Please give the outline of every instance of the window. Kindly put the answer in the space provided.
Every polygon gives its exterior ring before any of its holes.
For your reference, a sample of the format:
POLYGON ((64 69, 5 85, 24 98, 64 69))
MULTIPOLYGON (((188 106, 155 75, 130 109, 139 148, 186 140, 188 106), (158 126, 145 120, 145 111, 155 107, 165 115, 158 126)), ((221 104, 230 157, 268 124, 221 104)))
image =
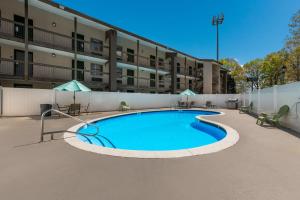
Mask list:
POLYGON ((180 78, 177 78, 177 83, 176 86, 177 84, 177 89, 180 89, 180 78))
POLYGON ((14 88, 32 88, 34 87, 30 84, 14 84, 14 88))
POLYGON ((127 85, 131 85, 130 86, 134 85, 134 70, 127 69, 127 85))
POLYGON ((177 63, 177 73, 180 73, 180 63, 177 63))
MULTIPOLYGON (((77 51, 84 52, 84 35, 80 34, 77 33, 77 51)), ((75 34, 76 33, 72 32, 72 39, 73 37, 72 42, 72 50, 76 49, 75 48, 75 34)))
POLYGON ((156 80, 155 82, 156 76, 157 75, 150 73, 150 87, 155 87, 156 85, 156 80))
POLYGON ((193 70, 192 66, 189 66, 189 75, 192 76, 193 74, 193 70))
MULTIPOLYGON (((77 80, 80 81, 84 81, 84 62, 82 61, 77 61, 77 80)), ((75 62, 76 61, 72 60, 72 79, 75 79, 75 62)))
MULTIPOLYGON (((15 21, 14 28, 14 36, 19 38, 24 39, 25 37, 25 27, 24 29, 25 23, 25 18, 21 16, 17 15, 14 15, 14 23, 15 21)), ((28 27, 29 25, 28 32, 28 39, 29 41, 33 41, 33 21, 32 19, 28 19, 28 27)))
POLYGON ((92 53, 94 53, 102 55, 101 52, 102 54, 103 48, 103 41, 97 39, 91 38, 90 46, 92 53))
POLYGON ((127 48, 127 62, 134 63, 134 50, 132 49, 127 48))
POLYGON ((91 64, 91 75, 96 76, 101 76, 103 72, 103 65, 92 63, 91 64))
POLYGON ((159 75, 159 87, 162 88, 164 87, 164 76, 163 75, 159 75))
POLYGON ((158 60, 158 65, 160 66, 164 66, 164 59, 160 58, 158 60))
POLYGON ((102 78, 92 77, 91 80, 95 82, 103 82, 103 79, 102 78))
POLYGON ((117 84, 118 84, 122 85, 122 79, 117 79, 117 84))
POLYGON ((197 68, 199 69, 203 68, 203 63, 198 63, 197 68))
POLYGON ((192 89, 193 85, 192 84, 192 80, 189 80, 189 89, 192 89))
POLYGON ((150 55, 150 66, 152 67, 156 67, 156 57, 154 55, 150 55))
POLYGON ((122 61, 123 59, 122 60, 123 56, 123 52, 122 48, 123 50, 122 46, 117 46, 117 52, 116 50, 117 60, 122 61))

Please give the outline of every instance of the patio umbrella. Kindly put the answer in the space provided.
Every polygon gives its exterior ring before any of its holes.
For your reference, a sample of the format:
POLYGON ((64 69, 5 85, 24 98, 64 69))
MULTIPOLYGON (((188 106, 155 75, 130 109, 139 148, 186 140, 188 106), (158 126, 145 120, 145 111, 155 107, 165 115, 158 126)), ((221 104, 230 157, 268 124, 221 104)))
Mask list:
POLYGON ((187 96, 187 104, 188 102, 188 97, 191 96, 195 96, 196 94, 192 91, 188 89, 187 89, 179 94, 182 96, 187 96))
POLYGON ((75 93, 78 92, 89 92, 92 90, 90 89, 81 83, 75 80, 71 80, 73 81, 68 82, 54 88, 54 90, 61 91, 68 91, 73 92, 73 93, 74 105, 75 103, 75 96, 76 98, 75 93))

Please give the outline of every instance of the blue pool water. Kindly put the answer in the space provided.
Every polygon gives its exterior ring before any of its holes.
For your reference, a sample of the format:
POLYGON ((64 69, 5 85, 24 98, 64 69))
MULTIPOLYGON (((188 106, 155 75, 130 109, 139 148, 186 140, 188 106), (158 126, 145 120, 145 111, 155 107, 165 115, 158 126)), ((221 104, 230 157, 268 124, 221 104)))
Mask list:
POLYGON ((177 150, 198 147, 216 142, 224 138, 227 133, 222 129, 210 124, 198 121, 195 117, 199 115, 212 115, 219 114, 218 112, 187 110, 174 110, 172 111, 160 111, 154 112, 138 113, 114 117, 98 121, 93 124, 99 126, 100 134, 93 136, 87 136, 83 134, 96 133, 96 128, 91 126, 82 127, 78 131, 77 138, 84 142, 112 148, 131 150, 143 150, 150 151, 177 150))

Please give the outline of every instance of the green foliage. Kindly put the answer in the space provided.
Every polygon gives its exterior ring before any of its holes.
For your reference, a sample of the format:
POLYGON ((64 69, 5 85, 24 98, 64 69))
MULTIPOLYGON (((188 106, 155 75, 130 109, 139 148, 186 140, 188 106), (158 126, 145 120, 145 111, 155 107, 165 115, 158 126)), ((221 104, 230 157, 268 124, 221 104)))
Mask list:
POLYGON ((224 67, 230 71, 230 74, 234 80, 236 85, 236 92, 238 93, 242 93, 246 91, 248 87, 248 84, 246 80, 245 72, 242 66, 234 59, 231 58, 221 59, 220 61, 224 67))
POLYGON ((300 9, 292 17, 289 26, 289 35, 286 41, 285 48, 279 51, 268 54, 265 58, 261 59, 256 59, 249 62, 242 66, 235 60, 229 58, 220 60, 224 67, 231 71, 230 73, 236 82, 237 92, 242 92, 246 91, 249 87, 256 88, 261 88, 268 87, 279 84, 283 84, 287 82, 300 81, 300 9))

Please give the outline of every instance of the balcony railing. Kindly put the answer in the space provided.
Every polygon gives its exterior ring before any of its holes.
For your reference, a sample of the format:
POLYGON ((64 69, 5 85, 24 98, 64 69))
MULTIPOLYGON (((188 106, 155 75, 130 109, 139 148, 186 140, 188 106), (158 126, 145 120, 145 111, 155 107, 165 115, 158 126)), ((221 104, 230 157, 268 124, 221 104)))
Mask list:
MULTIPOLYGON (((64 82, 72 80, 74 77, 75 70, 72 68, 64 66, 53 65, 49 64, 33 62, 30 61, 28 71, 29 79, 33 80, 53 82, 64 82)), ((24 79, 25 70, 24 66, 24 61, 15 60, 3 58, 0 58, 0 76, 8 78, 13 78, 24 79)), ((82 81, 86 83, 97 85, 98 84, 104 84, 108 82, 109 77, 109 73, 105 72, 99 72, 95 74, 90 70, 85 69, 81 69, 77 68, 77 74, 78 80, 82 81)))
MULTIPOLYGON (((136 76, 132 76, 122 75, 119 74, 118 80, 118 86, 121 90, 123 88, 130 89, 147 89, 151 90, 151 89, 155 90, 156 88, 156 79, 153 79, 142 77, 137 78, 136 76)), ((162 80, 158 81, 158 86, 160 90, 169 90, 171 82, 169 81, 171 80, 162 80)))
MULTIPOLYGON (((138 66, 143 67, 150 68, 156 70, 156 60, 154 59, 150 59, 150 57, 147 57, 142 55, 132 54, 124 51, 120 52, 120 50, 117 54, 118 61, 128 64, 137 65, 138 63, 138 66)), ((162 62, 158 62, 158 66, 157 69, 165 71, 170 71, 170 64, 171 63, 163 61, 165 62, 160 61, 162 62)))
POLYGON ((19 61, 10 59, 0 58, 0 76, 4 76, 10 78, 24 78, 24 61, 19 61))
MULTIPOLYGON (((66 35, 44 29, 34 26, 29 26, 29 42, 33 44, 49 48, 65 51, 74 52, 74 44, 75 38, 71 36, 66 35)), ((81 40, 77 37, 77 53, 80 54, 108 59, 108 46, 95 42, 85 40, 81 40)), ((4 18, 0 18, 0 35, 3 37, 24 41, 25 32, 24 31, 24 24, 12 21, 4 18)))

